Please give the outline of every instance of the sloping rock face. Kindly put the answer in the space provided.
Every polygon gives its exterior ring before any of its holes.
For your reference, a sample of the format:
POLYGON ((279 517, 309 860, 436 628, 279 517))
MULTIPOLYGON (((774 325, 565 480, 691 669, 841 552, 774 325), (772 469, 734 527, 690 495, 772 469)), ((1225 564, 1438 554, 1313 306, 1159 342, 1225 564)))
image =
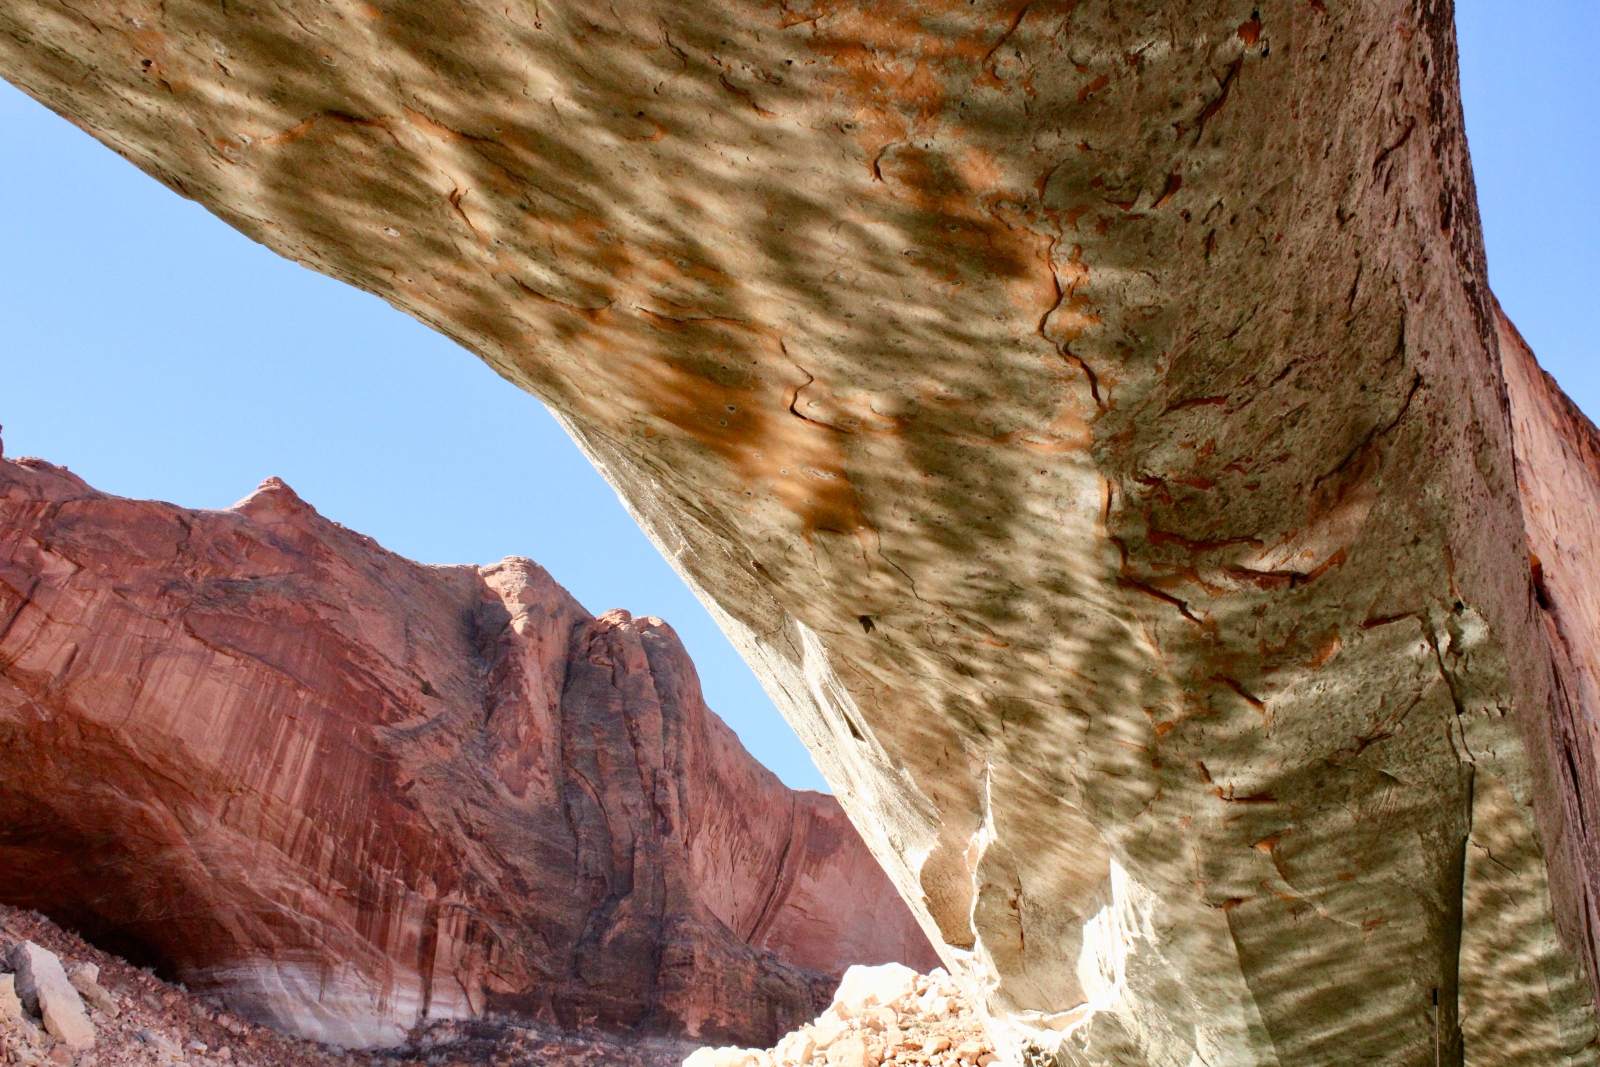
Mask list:
POLYGON ((300 1034, 349 1045, 396 1044, 420 1020, 512 1012, 551 1024, 646 1032, 774 1038, 826 1004, 839 972, 858 960, 934 961, 924 936, 831 797, 784 788, 704 705, 691 661, 666 623, 615 611, 594 619, 533 562, 513 558, 488 568, 418 566, 323 518, 275 479, 227 513, 101 495, 63 469, 29 460, 0 462, 0 900, 43 910, 106 945, 169 968, 199 992, 221 992, 238 1011, 300 1034))
POLYGON ((1458 92, 1451 5, 1438 0, 566 0, 556 3, 138 0, 0 2, 0 66, 10 79, 172 187, 282 254, 366 289, 454 338, 550 405, 741 645, 1012 1058, 1028 1050, 1075 1065, 1593 1062, 1586 829, 1563 795, 1562 668, 1536 597, 1458 92))

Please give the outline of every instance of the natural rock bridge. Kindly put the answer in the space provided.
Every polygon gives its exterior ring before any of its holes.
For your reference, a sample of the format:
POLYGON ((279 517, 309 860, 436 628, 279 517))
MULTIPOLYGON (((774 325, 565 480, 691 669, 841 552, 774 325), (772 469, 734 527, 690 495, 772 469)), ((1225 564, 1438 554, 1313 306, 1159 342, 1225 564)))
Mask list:
POLYGON ((1593 433, 1519 348, 1497 341, 1457 93, 1452 7, 1444 0, 508 0, 0 0, 0 73, 173 188, 280 253, 372 292, 449 335, 550 405, 743 649, 951 965, 982 995, 1001 1041, 1077 1064, 1585 1063, 1594 1061, 1595 631, 1590 565, 1599 466, 1593 433))

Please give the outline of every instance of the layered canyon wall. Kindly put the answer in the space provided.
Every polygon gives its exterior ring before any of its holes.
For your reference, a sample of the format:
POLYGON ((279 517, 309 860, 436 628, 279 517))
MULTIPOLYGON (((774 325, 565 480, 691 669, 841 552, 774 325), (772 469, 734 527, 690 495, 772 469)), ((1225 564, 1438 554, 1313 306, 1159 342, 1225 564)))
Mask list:
POLYGON ((860 961, 935 962, 925 937, 831 796, 787 790, 703 703, 692 662, 667 624, 617 611, 594 618, 532 561, 512 558, 487 568, 419 566, 320 516, 279 481, 270 481, 230 512, 199 511, 99 494, 66 470, 36 460, 0 461, 0 901, 31 907, 287 1031, 347 1045, 395 1045, 416 1022, 508 1012, 561 1026, 745 1040, 776 1037, 824 1006, 842 969, 860 961))
POLYGON ((0 0, 0 67, 8 78, 174 189, 281 254, 372 292, 452 337, 551 407, 714 611, 812 749, 850 816, 976 998, 1005 1054, 1083 1064, 1592 1063, 1593 904, 1583 808, 1564 799, 1591 762, 1554 710, 1571 689, 1535 585, 1459 99, 1451 6, 1443 0, 660 0, 515 3, 313 0, 0 0))

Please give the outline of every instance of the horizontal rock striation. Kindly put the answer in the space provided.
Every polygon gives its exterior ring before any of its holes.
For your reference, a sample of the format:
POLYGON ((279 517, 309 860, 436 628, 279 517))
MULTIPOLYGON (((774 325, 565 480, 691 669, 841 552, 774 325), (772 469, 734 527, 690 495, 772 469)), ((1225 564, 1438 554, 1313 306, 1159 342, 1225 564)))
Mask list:
POLYGON ((552 1025, 770 1040, 825 1005, 837 975, 852 962, 934 961, 923 934, 831 797, 786 789, 703 703, 692 663, 667 624, 617 611, 593 618, 532 561, 513 558, 487 568, 418 566, 323 518, 275 479, 230 511, 198 511, 100 494, 60 467, 0 460, 0 901, 37 908, 132 958, 163 965, 198 991, 222 993, 238 1012, 300 1034, 347 1045, 395 1045, 419 1021, 512 1012, 552 1025))

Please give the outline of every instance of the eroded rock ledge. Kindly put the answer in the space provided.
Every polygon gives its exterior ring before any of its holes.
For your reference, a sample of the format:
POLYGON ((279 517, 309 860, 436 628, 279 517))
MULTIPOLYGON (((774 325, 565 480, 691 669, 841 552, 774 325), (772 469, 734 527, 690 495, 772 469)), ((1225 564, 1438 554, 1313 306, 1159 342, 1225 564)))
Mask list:
POLYGON ((614 611, 594 619, 532 561, 512 558, 487 568, 419 566, 322 517, 275 479, 228 512, 199 511, 108 496, 44 461, 0 461, 0 901, 39 908, 109 947, 170 969, 199 993, 222 995, 237 1012, 302 1035, 349 1045, 395 1045, 417 1022, 508 1012, 552 1025, 770 1041, 825 1005, 840 972, 855 961, 935 961, 923 934, 831 797, 786 789, 703 703, 692 663, 667 624, 614 611))

